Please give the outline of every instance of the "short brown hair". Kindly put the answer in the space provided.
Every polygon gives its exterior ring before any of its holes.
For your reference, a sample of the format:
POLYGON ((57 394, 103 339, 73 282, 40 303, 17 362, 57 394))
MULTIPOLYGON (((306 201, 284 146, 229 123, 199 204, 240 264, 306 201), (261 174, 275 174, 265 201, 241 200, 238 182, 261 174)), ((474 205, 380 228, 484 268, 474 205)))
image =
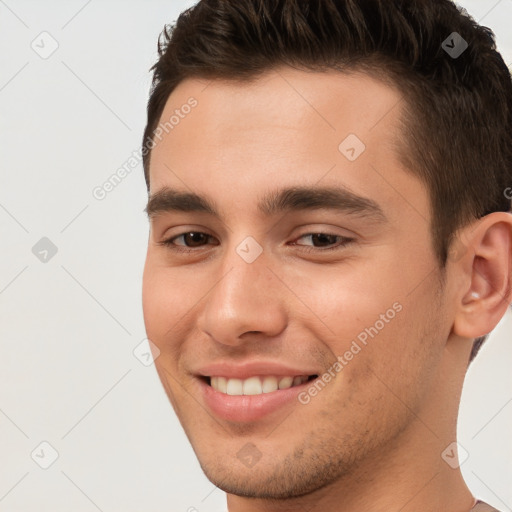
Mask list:
MULTIPOLYGON (((468 222, 495 211, 511 211, 511 201, 505 192, 512 185, 512 80, 510 72, 496 48, 495 37, 491 29, 479 25, 463 10, 449 0, 203 0, 182 13, 173 25, 166 25, 158 41, 159 59, 151 69, 154 73, 143 140, 143 161, 146 183, 149 189, 150 144, 168 98, 179 83, 188 78, 247 80, 282 65, 308 70, 362 71, 397 87, 405 99, 402 122, 403 135, 398 154, 406 168, 423 180, 429 192, 432 214, 431 228, 433 243, 441 268, 445 267, 455 232, 468 222), (454 37, 468 46, 459 56, 451 54, 446 49, 455 46, 454 37)), ((475 340, 471 360, 475 356, 485 337, 475 340)))

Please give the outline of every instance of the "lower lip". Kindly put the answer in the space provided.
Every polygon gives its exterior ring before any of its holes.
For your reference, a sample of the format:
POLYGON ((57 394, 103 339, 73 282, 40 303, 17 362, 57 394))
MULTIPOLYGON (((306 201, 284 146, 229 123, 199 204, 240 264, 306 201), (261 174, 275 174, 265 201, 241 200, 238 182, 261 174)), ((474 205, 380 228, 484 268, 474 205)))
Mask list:
POLYGON ((294 386, 290 388, 257 395, 230 395, 217 391, 203 380, 198 378, 203 398, 209 409, 217 416, 225 420, 236 422, 254 422, 268 415, 289 405, 300 405, 298 398, 298 394, 313 383, 314 380, 308 381, 300 385, 294 386))

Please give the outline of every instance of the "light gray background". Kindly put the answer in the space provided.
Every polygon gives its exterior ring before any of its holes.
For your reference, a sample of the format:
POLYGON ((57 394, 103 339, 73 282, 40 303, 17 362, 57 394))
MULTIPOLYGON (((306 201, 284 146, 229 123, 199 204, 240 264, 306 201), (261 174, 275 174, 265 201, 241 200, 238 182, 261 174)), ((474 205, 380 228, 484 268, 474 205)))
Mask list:
MULTIPOLYGON (((69 0, 54 1, 0 0, 0 106, 1 145, 0 230, 1 235, 0 294, 0 511, 40 511, 225 511, 225 495, 205 478, 164 393, 153 366, 145 366, 132 353, 145 337, 141 306, 141 279, 149 226, 143 212, 146 196, 141 164, 101 201, 93 198, 92 190, 101 185, 138 150, 145 122, 145 109, 150 81, 149 67, 155 62, 157 38, 164 24, 175 20, 180 11, 194 3, 175 0, 159 1, 69 0), (59 251, 45 263, 39 260, 31 249, 43 237, 48 237, 59 251), (51 462, 52 451, 40 442, 47 441, 60 455, 47 470, 37 465, 51 462), (46 60, 32 49, 31 43, 42 52, 50 50, 54 39, 59 47, 46 60)), ((461 470, 473 492, 502 510, 512 511, 512 373, 511 316, 507 313, 467 375, 460 412, 459 443, 470 453, 461 470)), ((461 3, 477 20, 493 29, 507 64, 512 62, 512 0, 468 0, 461 3)))

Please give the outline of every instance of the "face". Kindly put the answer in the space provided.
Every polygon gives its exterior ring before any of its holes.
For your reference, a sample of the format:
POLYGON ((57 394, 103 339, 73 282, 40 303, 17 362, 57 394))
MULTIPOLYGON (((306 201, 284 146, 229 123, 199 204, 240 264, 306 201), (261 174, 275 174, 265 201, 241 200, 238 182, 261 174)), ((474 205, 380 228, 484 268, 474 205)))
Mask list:
POLYGON ((143 306, 147 335, 160 352, 154 363, 162 383, 208 479, 228 493, 264 498, 301 496, 330 484, 376 458, 399 439, 412 439, 418 415, 427 422, 433 388, 440 383, 436 371, 451 327, 431 240, 429 200, 425 186, 398 161, 396 146, 402 102, 399 92, 363 74, 310 73, 284 68, 267 73, 252 83, 186 80, 170 95, 160 123, 175 117, 152 151, 150 171, 150 232, 143 284, 143 306))

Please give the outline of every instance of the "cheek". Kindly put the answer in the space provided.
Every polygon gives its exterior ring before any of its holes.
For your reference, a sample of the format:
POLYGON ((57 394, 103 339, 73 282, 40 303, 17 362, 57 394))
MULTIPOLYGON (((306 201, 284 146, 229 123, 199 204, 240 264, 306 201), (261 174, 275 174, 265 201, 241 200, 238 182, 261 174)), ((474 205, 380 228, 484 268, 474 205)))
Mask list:
POLYGON ((149 256, 144 269, 142 292, 142 301, 144 321, 148 338, 156 344, 162 352, 164 348, 164 340, 166 345, 168 340, 173 338, 171 330, 180 326, 179 319, 186 313, 183 309, 183 294, 179 290, 179 284, 174 282, 172 278, 162 269, 158 269, 152 262, 149 256))
POLYGON ((348 269, 333 269, 328 273, 324 269, 316 275, 312 272, 308 277, 295 281, 303 284, 298 296, 303 297, 304 302, 315 315, 309 315, 321 320, 321 328, 326 334, 327 338, 319 334, 320 338, 326 341, 337 355, 341 355, 350 348, 352 341, 357 340, 362 346, 374 339, 382 337, 384 333, 391 330, 391 325, 404 313, 400 294, 397 290, 395 280, 390 278, 389 283, 385 283, 382 274, 378 281, 369 270, 353 272, 348 269))
POLYGON ((180 343, 172 341, 183 339, 184 335, 182 331, 185 322, 180 322, 186 312, 183 305, 182 294, 171 276, 165 276, 165 271, 152 264, 149 258, 144 269, 142 292, 143 314, 147 337, 158 347, 159 355, 154 361, 154 365, 160 380, 173 407, 176 412, 180 411, 179 405, 183 399, 181 387, 176 385, 176 375, 178 371, 180 343))
POLYGON ((154 273, 149 267, 147 262, 144 270, 142 292, 142 299, 143 315, 147 334, 150 339, 158 339, 155 335, 160 329, 160 325, 166 317, 162 314, 165 307, 164 301, 162 295, 161 284, 154 273))
POLYGON ((424 365, 436 343, 442 341, 442 325, 431 320, 437 316, 437 308, 431 281, 424 283, 411 292, 411 284, 414 280, 408 271, 400 273, 395 262, 387 269, 382 264, 377 271, 371 267, 356 273, 345 272, 341 277, 334 269, 332 276, 309 276, 307 281, 310 295, 305 287, 300 295, 305 295, 312 310, 320 312, 321 323, 317 335, 323 340, 333 363, 337 357, 342 366, 343 381, 351 385, 347 388, 361 393, 370 382, 377 391, 388 383, 392 387, 409 384, 415 386, 424 365))
POLYGON ((370 330, 366 327, 363 332, 368 335, 364 346, 360 343, 362 350, 354 359, 354 364, 347 367, 347 376, 351 381, 355 396, 362 397, 367 402, 368 410, 380 411, 380 413, 403 418, 409 415, 410 411, 419 409, 433 383, 432 379, 442 353, 443 344, 446 337, 446 327, 438 316, 440 312, 431 295, 431 289, 417 292, 400 298, 395 316, 385 324, 375 322, 370 330))
POLYGON ((201 306, 201 299, 206 292, 203 285, 199 286, 193 282, 193 276, 184 271, 166 266, 150 255, 146 263, 144 270, 142 292, 143 314, 147 337, 157 346, 160 352, 159 356, 155 361, 155 365, 159 371, 160 378, 164 377, 175 394, 181 394, 180 390, 176 388, 174 375, 182 371, 181 367, 186 341, 194 337, 194 331, 196 324, 194 317, 201 306))

